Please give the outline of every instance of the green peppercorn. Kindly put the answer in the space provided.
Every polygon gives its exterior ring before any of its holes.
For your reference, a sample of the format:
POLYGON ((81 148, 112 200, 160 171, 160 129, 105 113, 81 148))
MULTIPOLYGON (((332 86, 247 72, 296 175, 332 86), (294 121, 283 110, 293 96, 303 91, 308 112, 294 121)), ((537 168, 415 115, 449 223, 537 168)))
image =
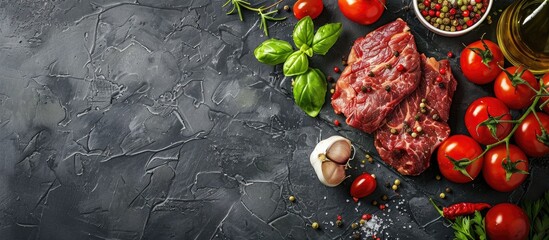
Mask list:
POLYGON ((443 24, 448 25, 449 25, 451 21, 450 20, 449 18, 444 18, 443 20, 443 24))
POLYGON ((440 18, 444 18, 447 14, 441 12, 439 15, 440 18))
POLYGON ((418 7, 420 10, 424 10, 425 9, 425 5, 423 3, 419 3, 418 6, 418 7))
POLYGON ((482 3, 477 3, 476 5, 477 9, 482 9, 483 5, 482 3))
POLYGON ((428 20, 428 23, 431 19, 431 17, 430 16, 426 16, 425 18, 427 22, 428 20))
POLYGON ((469 21, 471 19, 468 17, 464 17, 463 20, 465 22, 469 21))
POLYGON ((451 27, 447 25, 446 25, 444 29, 446 31, 450 31, 451 27))
POLYGON ((462 5, 460 8, 461 11, 466 11, 467 10, 467 6, 466 5, 462 5))
POLYGON ((443 0, 437 0, 437 3, 441 4, 442 2, 443 4, 443 0))
POLYGON ((448 13, 449 9, 447 6, 443 6, 441 10, 442 10, 442 12, 446 13, 447 11, 448 13))
POLYGON ((439 25, 438 23, 434 23, 433 25, 436 29, 437 27, 438 29, 439 25))
POLYGON ((456 31, 456 27, 455 26, 451 26, 450 30, 451 32, 455 32, 456 31))
POLYGON ((457 3, 458 7, 459 6, 463 5, 463 1, 462 0, 458 0, 457 3))
POLYGON ((441 18, 437 18, 436 21, 436 23, 441 24, 442 24, 442 19, 441 18))
POLYGON ((451 21, 452 26, 454 27, 459 25, 459 21, 455 19, 451 21))

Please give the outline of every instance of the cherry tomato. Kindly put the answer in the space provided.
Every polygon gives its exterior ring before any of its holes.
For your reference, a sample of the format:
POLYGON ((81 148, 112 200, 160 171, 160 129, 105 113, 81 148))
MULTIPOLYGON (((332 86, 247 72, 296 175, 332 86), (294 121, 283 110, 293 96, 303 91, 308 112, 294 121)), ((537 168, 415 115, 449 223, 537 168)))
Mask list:
POLYGON ((492 207, 487 213, 485 217, 485 228, 489 239, 506 240, 524 240, 528 238, 530 229, 529 219, 524 210, 515 204, 507 203, 501 203, 492 207))
POLYGON ((437 159, 440 172, 445 178, 453 182, 460 183, 464 183, 469 182, 476 178, 480 172, 483 164, 483 157, 478 157, 482 154, 483 150, 479 144, 475 140, 468 136, 464 135, 453 135, 444 141, 440 146, 437 152, 437 159), (476 160, 475 161, 471 163, 472 160, 476 160))
POLYGON ((460 66, 465 77, 471 82, 478 84, 486 84, 494 80, 500 73, 502 71, 499 66, 503 66, 504 62, 504 57, 498 45, 491 41, 482 39, 468 45, 460 54, 460 66))
POLYGON ((539 90, 540 86, 539 83, 535 77, 529 70, 518 67, 512 66, 499 74, 494 83, 494 90, 495 96, 506 104, 510 109, 521 109, 529 107, 532 103, 537 92, 532 89, 539 90))
MULTIPOLYGON (((540 104, 544 104, 542 107, 542 109, 544 112, 549 114, 549 97, 542 97, 540 100, 540 104), (548 103, 545 103, 546 102, 548 103)), ((547 73, 543 75, 541 79, 544 87, 549 93, 549 73, 547 73)))
POLYGON ((353 198, 353 199, 356 203, 360 197, 361 198, 365 197, 369 195, 375 191, 377 185, 376 180, 372 175, 367 173, 362 173, 364 174, 359 175, 353 182, 351 186, 350 193, 353 198))
POLYGON ((507 152, 505 144, 500 144, 486 152, 483 167, 483 176, 488 185, 495 190, 502 192, 508 192, 515 189, 524 182, 527 176, 526 172, 528 169, 528 159, 522 150, 515 145, 509 143, 509 148, 507 152), (507 173, 511 174, 508 180, 507 178, 507 173))
POLYGON ((299 0, 294 4, 293 9, 294 16, 298 19, 301 19, 305 17, 305 16, 309 16, 313 19, 317 18, 321 13, 323 10, 324 6, 322 0, 299 0))
POLYGON ((511 132, 513 125, 508 122, 504 123, 500 122, 494 123, 495 120, 502 121, 500 120, 507 121, 513 119, 508 108, 501 100, 493 97, 484 97, 477 99, 471 103, 466 111, 464 119, 466 127, 470 135, 478 142, 482 144, 487 145, 494 143, 506 137, 511 132), (493 125, 485 125, 487 120, 491 121, 493 125))
POLYGON ((343 15, 352 21, 363 25, 367 25, 371 24, 375 22, 380 18, 383 13, 385 9, 385 4, 386 0, 338 0, 339 8, 343 15))
POLYGON ((538 122, 535 115, 531 113, 520 123, 516 131, 513 136, 516 143, 528 156, 537 157, 541 157, 549 154, 549 141, 548 137, 549 125, 549 115, 545 114, 541 112, 536 113, 540 121, 538 122), (546 132, 544 134, 539 124, 541 123, 546 132), (540 141, 540 137, 541 139, 545 138, 546 143, 540 141))

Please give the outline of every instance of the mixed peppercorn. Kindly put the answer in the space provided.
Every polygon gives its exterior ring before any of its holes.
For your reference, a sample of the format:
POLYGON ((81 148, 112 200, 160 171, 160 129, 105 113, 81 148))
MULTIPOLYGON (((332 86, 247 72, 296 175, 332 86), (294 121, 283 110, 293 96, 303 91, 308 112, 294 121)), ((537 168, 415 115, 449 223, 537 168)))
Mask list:
POLYGON ((478 22, 486 12, 486 8, 489 4, 489 0, 417 0, 418 7, 423 17, 432 25, 440 30, 452 32, 464 30, 478 22))

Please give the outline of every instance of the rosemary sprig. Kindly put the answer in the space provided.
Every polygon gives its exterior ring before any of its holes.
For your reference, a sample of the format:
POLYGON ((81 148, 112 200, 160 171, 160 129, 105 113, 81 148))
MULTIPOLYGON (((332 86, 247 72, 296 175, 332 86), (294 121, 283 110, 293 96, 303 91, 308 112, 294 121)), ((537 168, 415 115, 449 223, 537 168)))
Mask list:
POLYGON ((256 12, 260 17, 260 24, 259 28, 264 30, 265 35, 267 36, 269 35, 267 21, 281 21, 286 19, 286 17, 274 17, 273 15, 277 14, 278 10, 267 11, 283 1, 280 0, 273 4, 269 6, 253 7, 248 1, 242 0, 227 0, 227 2, 221 7, 225 7, 232 3, 232 8, 227 12, 227 16, 233 14, 236 12, 239 16, 240 21, 243 21, 242 9, 246 9, 250 11, 256 12))
POLYGON ((529 239, 536 240, 540 240, 549 238, 549 191, 537 200, 532 202, 530 201, 526 201, 521 204, 523 208, 528 216, 530 221, 530 234, 529 239))

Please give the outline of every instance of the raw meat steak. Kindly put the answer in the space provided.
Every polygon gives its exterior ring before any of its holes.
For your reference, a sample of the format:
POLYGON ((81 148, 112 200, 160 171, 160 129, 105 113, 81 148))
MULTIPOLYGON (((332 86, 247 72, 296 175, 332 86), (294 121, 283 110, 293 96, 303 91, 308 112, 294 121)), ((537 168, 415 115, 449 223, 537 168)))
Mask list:
POLYGON ((346 121, 348 125, 362 130, 368 133, 372 133, 382 125, 386 116, 391 112, 396 105, 417 88, 420 77, 419 54, 417 50, 414 38, 405 22, 401 18, 381 27, 363 37, 357 39, 352 48, 347 61, 348 65, 344 70, 337 82, 331 103, 337 114, 343 113, 346 117, 346 121))
POLYGON ((416 91, 402 101, 387 118, 387 122, 375 133, 375 146, 381 158, 403 175, 418 175, 429 167, 432 152, 450 135, 450 129, 447 123, 452 99, 457 83, 452 74, 448 61, 444 60, 438 62, 433 58, 427 58, 421 54, 422 78, 416 91), (445 69, 445 74, 440 74, 440 69, 445 69))

